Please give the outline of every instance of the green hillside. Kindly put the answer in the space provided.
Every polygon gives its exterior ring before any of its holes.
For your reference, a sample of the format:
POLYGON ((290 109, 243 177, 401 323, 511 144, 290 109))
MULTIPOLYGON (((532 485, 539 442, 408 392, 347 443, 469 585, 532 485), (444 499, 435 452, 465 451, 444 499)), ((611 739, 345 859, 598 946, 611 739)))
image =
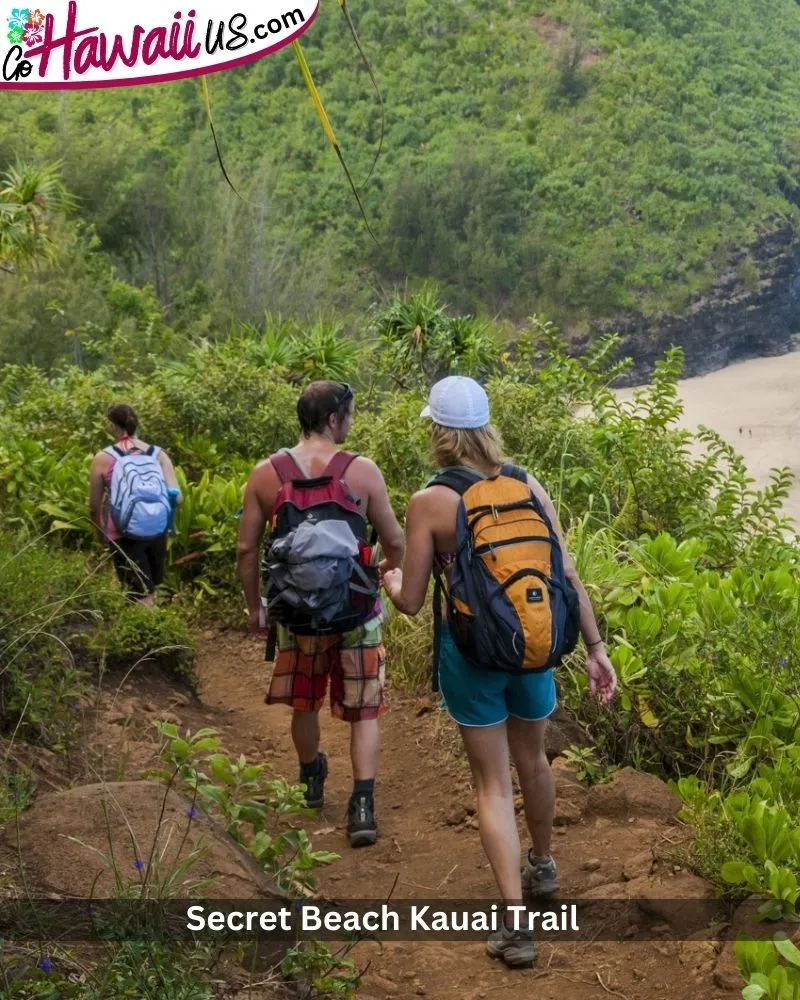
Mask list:
MULTIPOLYGON (((395 282, 433 276, 453 305, 517 319, 537 310, 562 321, 612 315, 618 309, 675 310, 711 285, 732 252, 797 213, 800 146, 800 6, 792 0, 584 0, 573 2, 423 0, 354 2, 351 10, 383 91, 387 118, 382 157, 361 191, 379 246, 372 242, 313 110, 291 49, 210 79, 214 113, 230 174, 256 206, 239 203, 221 178, 196 81, 115 91, 44 94, 4 93, 0 102, 0 170, 19 157, 38 164, 63 159, 63 179, 79 205, 58 236, 67 250, 60 271, 46 271, 29 284, 1 275, 0 350, 24 356, 30 322, 68 326, 100 316, 96 277, 112 263, 121 278, 153 286, 168 315, 222 329, 233 319, 256 321, 266 309, 304 315, 330 308, 351 316, 395 282)), ((306 53, 357 185, 368 175, 381 133, 381 109, 335 1, 324 0, 318 20, 303 38, 306 53)))

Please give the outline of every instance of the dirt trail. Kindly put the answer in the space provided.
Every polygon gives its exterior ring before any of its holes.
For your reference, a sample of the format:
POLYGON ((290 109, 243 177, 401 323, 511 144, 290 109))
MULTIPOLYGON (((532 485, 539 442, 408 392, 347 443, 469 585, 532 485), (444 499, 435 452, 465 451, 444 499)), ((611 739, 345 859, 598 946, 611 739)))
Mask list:
MULTIPOLYGON (((376 798, 381 837, 376 847, 352 852, 346 840, 344 815, 350 789, 348 727, 322 712, 323 745, 331 762, 324 809, 308 829, 315 847, 339 852, 343 859, 320 874, 321 891, 338 898, 383 898, 399 878, 394 898, 496 899, 495 885, 481 848, 466 764, 456 756, 452 727, 437 711, 418 716, 415 701, 395 695, 383 720, 383 756, 376 798)), ((609 995, 635 1000, 693 996, 697 1000, 728 1000, 741 994, 719 965, 714 947, 709 941, 677 942, 666 929, 662 940, 541 945, 537 969, 511 972, 486 957, 480 944, 447 942, 386 944, 382 951, 372 944, 359 945, 355 956, 360 965, 369 964, 360 999, 421 996, 478 1000, 504 990, 511 996, 535 995, 542 1000, 605 1000, 609 995)), ((295 781, 297 764, 289 735, 289 710, 262 704, 270 668, 257 641, 234 633, 206 634, 199 662, 200 697, 224 735, 226 748, 271 761, 277 772, 295 781)), ((668 854, 677 829, 649 816, 589 819, 578 806, 561 798, 554 849, 562 875, 562 897, 575 899, 592 890, 614 896, 626 880, 646 877, 656 859, 668 854), (601 861, 597 871, 581 870, 591 858, 601 861)), ((689 874, 668 872, 670 878, 687 880, 688 894, 697 883, 689 874)))
MULTIPOLYGON (((459 738, 445 714, 394 693, 382 722, 383 756, 376 797, 380 836, 376 847, 352 851, 345 837, 345 811, 350 790, 349 727, 322 712, 323 745, 331 763, 324 810, 306 826, 315 848, 338 852, 342 859, 319 873, 319 889, 325 897, 339 899, 386 899, 395 884, 394 899, 497 900, 494 882, 480 845, 468 768, 458 752, 459 738)), ((690 997, 694 1000, 733 1000, 741 996, 741 982, 728 944, 722 950, 710 940, 679 941, 666 922, 651 913, 628 927, 625 941, 540 944, 536 969, 511 972, 486 956, 481 943, 430 942, 360 943, 351 957, 366 971, 359 1000, 428 997, 438 1000, 483 1000, 499 994, 543 1000, 660 1000, 690 997)), ((270 672, 258 640, 238 632, 208 630, 200 637, 199 698, 188 697, 162 675, 140 670, 119 688, 110 678, 87 708, 84 753, 67 762, 43 751, 29 757, 44 791, 104 782, 137 781, 156 759, 155 719, 170 719, 184 729, 217 728, 226 751, 273 764, 276 774, 296 781, 297 765, 289 731, 290 711, 262 704, 270 672)), ((672 820, 676 801, 657 779, 627 770, 589 792, 558 759, 553 763, 558 793, 554 852, 561 870, 563 899, 636 897, 693 899, 708 891, 702 880, 674 868, 674 848, 690 834, 672 820)), ((63 837, 86 823, 81 789, 62 797, 57 810, 63 837)), ((70 882, 66 859, 56 850, 38 866, 49 871, 36 888, 62 891, 70 882)), ((38 828, 34 809, 26 823, 27 836, 58 847, 47 822, 38 828)), ((0 882, 14 876, 15 852, 3 849, 0 836, 0 882)), ((528 836, 519 822, 523 845, 528 836)))

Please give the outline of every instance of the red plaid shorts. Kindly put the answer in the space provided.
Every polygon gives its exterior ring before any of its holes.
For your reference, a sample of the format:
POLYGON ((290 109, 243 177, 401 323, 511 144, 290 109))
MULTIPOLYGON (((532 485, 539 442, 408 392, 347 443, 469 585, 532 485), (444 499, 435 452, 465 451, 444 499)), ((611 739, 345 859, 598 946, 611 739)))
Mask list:
POLYGON ((360 627, 342 635, 329 636, 297 635, 277 624, 277 651, 270 686, 265 699, 267 704, 286 704, 299 711, 319 711, 323 705, 330 676, 330 702, 332 715, 351 723, 377 718, 385 709, 385 650, 382 638, 381 617, 377 616, 360 627))

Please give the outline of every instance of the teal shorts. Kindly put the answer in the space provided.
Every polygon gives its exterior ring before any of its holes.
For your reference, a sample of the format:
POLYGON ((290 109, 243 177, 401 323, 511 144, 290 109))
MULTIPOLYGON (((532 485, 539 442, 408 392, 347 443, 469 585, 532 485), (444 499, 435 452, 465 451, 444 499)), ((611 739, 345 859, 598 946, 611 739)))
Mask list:
POLYGON ((540 721, 549 717, 556 709, 556 690, 552 669, 525 676, 517 676, 476 666, 465 659, 456 646, 449 627, 443 622, 439 650, 439 678, 440 690, 449 713, 457 724, 470 727, 486 727, 503 723, 511 716, 527 721, 540 721))

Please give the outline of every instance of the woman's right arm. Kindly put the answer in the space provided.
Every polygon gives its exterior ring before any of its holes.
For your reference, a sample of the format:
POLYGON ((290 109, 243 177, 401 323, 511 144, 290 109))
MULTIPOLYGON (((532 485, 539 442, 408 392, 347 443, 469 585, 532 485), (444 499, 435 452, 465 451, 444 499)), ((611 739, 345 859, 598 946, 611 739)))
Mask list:
POLYGON ((425 603, 435 552, 434 538, 430 528, 431 521, 429 508, 431 499, 426 490, 412 496, 406 515, 406 545, 403 569, 388 569, 383 575, 383 584, 387 594, 399 611, 412 616, 417 614, 425 603))
POLYGON ((178 490, 178 495, 176 499, 176 503, 180 504, 183 498, 172 461, 168 455, 162 450, 157 457, 161 466, 168 487, 178 490))
POLYGON ((105 493, 105 481, 104 477, 107 465, 107 460, 102 452, 94 457, 90 470, 89 499, 90 517, 98 540, 104 542, 106 538, 105 526, 103 522, 103 504, 105 493))
POLYGON ((606 651, 604 641, 596 620, 590 599, 582 582, 567 547, 556 509, 549 495, 535 478, 529 476, 529 484, 534 494, 538 499, 556 534, 562 551, 565 573, 578 594, 580 607, 580 630, 587 648, 587 669, 591 694, 597 694, 603 704, 609 703, 614 694, 617 683, 615 671, 606 651))

